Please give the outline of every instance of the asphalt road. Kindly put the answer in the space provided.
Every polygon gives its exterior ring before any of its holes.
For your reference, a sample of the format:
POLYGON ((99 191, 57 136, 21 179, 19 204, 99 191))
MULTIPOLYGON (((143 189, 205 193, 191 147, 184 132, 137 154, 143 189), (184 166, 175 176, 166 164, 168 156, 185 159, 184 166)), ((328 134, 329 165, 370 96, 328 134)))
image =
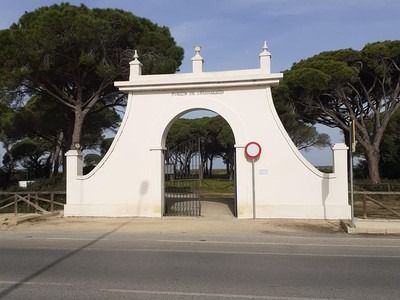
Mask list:
POLYGON ((0 232, 0 299, 196 299, 289 299, 400 299, 400 239, 396 237, 352 237, 342 233, 329 233, 309 234, 299 233, 243 232, 224 234, 223 230, 214 235, 211 231, 166 233, 157 229, 138 232, 123 229, 124 223, 90 231, 76 230, 63 231, 31 230, 27 227, 23 230, 0 232))

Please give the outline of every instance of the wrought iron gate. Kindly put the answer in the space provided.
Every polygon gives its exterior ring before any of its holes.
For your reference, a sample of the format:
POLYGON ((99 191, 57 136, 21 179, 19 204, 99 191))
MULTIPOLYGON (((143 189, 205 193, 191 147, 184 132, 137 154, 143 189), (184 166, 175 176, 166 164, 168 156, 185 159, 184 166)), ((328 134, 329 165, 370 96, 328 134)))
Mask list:
POLYGON ((164 170, 165 172, 165 207, 164 216, 201 216, 201 206, 199 189, 202 178, 201 140, 199 139, 194 139, 183 143, 173 148, 166 150, 164 158, 165 162, 164 170))

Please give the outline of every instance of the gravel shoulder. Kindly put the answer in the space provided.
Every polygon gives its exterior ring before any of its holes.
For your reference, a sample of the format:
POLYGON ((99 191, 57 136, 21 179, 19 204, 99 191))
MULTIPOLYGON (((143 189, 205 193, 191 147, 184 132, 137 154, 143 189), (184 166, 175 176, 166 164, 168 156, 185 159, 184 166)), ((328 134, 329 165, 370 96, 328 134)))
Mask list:
POLYGON ((71 217, 53 216, 45 219, 37 220, 31 220, 6 229, 7 231, 20 232, 30 231, 37 232, 77 232, 106 232, 118 228, 118 232, 133 233, 154 233, 185 234, 232 235, 238 235, 272 233, 285 233, 317 235, 330 233, 335 234, 344 233, 338 221, 286 219, 272 219, 242 220, 234 218, 202 217, 175 217, 153 218, 112 218, 90 217, 71 217))

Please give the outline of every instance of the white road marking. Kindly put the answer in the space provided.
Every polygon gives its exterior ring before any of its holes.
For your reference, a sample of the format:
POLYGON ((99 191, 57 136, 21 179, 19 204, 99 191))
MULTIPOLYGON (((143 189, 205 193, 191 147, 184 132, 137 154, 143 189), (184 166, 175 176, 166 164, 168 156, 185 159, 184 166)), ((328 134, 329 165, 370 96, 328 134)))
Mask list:
POLYGON ((25 282, 15 281, 8 281, 0 280, 0 286, 1 284, 8 285, 20 284, 25 285, 31 285, 50 286, 72 286, 72 284, 67 283, 49 282, 33 282, 29 281, 25 282))
MULTIPOLYGON (((114 242, 125 241, 134 242, 143 241, 147 242, 170 243, 178 243, 182 244, 186 243, 191 244, 215 244, 238 245, 246 245, 285 246, 322 247, 327 248, 331 247, 335 247, 342 248, 340 247, 355 248, 396 248, 400 249, 400 245, 381 245, 349 244, 317 243, 302 243, 280 242, 257 242, 235 241, 202 240, 187 240, 165 239, 122 239, 115 239, 105 238, 98 241, 110 241, 114 242)), ((23 239, 32 240, 54 240, 77 241, 92 241, 96 240, 95 238, 63 237, 31 237, 23 239)), ((6 240, 20 240, 11 238, 6 240)))
MULTIPOLYGON (((92 238, 76 238, 60 237, 49 237, 47 238, 43 238, 46 240, 63 240, 80 241, 93 241, 97 239, 92 238)), ((99 239, 102 241, 106 241, 110 239, 99 239)), ((39 238, 31 238, 34 239, 41 239, 39 238)))
POLYGON ((213 298, 219 298, 252 299, 262 299, 293 300, 315 300, 317 299, 336 300, 339 298, 312 298, 308 297, 306 298, 302 297, 298 297, 270 296, 260 296, 256 295, 236 294, 210 293, 190 292, 185 292, 163 291, 136 290, 126 289, 101 289, 100 291, 115 293, 127 293, 140 294, 157 295, 180 296, 185 296, 213 298))
POLYGON ((400 245, 365 245, 343 244, 330 244, 324 243, 326 244, 312 243, 299 243, 277 242, 248 242, 228 241, 202 240, 204 241, 198 240, 155 240, 158 242, 182 243, 205 244, 223 244, 236 245, 234 244, 243 245, 261 245, 284 246, 299 246, 322 247, 343 247, 366 248, 400 248, 400 245))
MULTIPOLYGON (((316 299, 325 300, 343 300, 343 298, 319 298, 301 297, 279 296, 258 295, 238 294, 216 293, 185 292, 173 291, 164 291, 123 289, 100 289, 100 291, 114 293, 123 293, 140 294, 157 295, 180 296, 202 297, 205 298, 221 298, 244 299, 262 299, 267 300, 271 299, 284 300, 318 300, 316 299)), ((2 281, 0 279, 0 285, 11 285, 18 284, 34 286, 73 286, 73 284, 66 283, 48 282, 36 282, 2 281)))
MULTIPOLYGON (((276 256, 292 256, 315 257, 340 257, 363 258, 400 258, 400 255, 383 255, 361 254, 336 254, 306 253, 300 253, 302 252, 294 253, 287 252, 257 251, 239 251, 207 250, 174 249, 145 248, 122 248, 88 247, 80 250, 80 251, 119 252, 142 252, 149 253, 147 252, 156 253, 177 253, 200 254, 219 254, 242 255, 253 255, 276 256)), ((73 247, 31 247, 30 250, 46 250, 73 251, 77 249, 73 247)))
POLYGON ((138 252, 168 253, 173 253, 206 254, 221 254, 244 255, 252 255, 291 256, 321 257, 342 257, 365 258, 400 258, 400 255, 374 255, 352 254, 330 254, 308 253, 297 253, 271 252, 239 251, 230 251, 208 250, 195 250, 173 249, 158 249, 154 248, 132 249, 112 249, 92 248, 87 248, 86 251, 92 251, 90 250, 99 251, 109 251, 138 252))

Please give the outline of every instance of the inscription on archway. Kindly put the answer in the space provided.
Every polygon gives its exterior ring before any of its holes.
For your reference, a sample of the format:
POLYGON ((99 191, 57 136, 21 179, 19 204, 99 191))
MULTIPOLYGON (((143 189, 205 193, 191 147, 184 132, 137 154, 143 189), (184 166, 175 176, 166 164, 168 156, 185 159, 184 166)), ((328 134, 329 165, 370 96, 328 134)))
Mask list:
POLYGON ((209 95, 213 95, 224 94, 224 90, 189 90, 191 91, 186 91, 172 92, 171 95, 174 96, 196 96, 209 95))

